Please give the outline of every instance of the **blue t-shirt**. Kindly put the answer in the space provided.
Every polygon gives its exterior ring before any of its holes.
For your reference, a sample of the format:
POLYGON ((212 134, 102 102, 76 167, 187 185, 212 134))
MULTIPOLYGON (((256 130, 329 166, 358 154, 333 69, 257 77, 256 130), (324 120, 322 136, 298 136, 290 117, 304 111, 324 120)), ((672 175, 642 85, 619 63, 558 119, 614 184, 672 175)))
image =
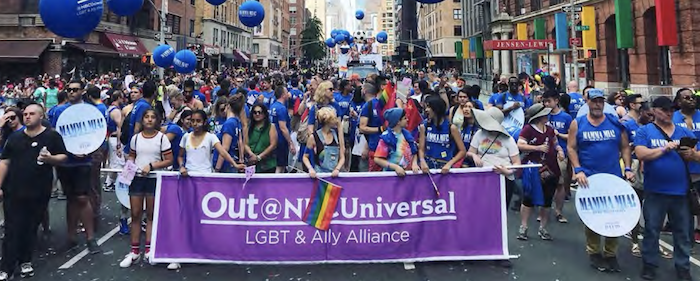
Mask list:
POLYGON ((261 93, 263 96, 263 104, 270 108, 272 103, 275 101, 275 96, 273 91, 262 91, 261 93))
POLYGON ((503 94, 503 93, 498 92, 500 93, 493 93, 489 99, 487 103, 494 106, 498 104, 498 100, 500 99, 503 94))
POLYGON ((525 98, 525 96, 521 94, 513 95, 508 92, 501 95, 497 103, 497 105, 503 106, 509 102, 520 102, 523 109, 524 110, 525 110, 530 107, 531 103, 531 101, 530 100, 525 98))
POLYGON ((316 117, 316 113, 320 108, 327 107, 329 106, 334 108, 336 112, 337 115, 340 110, 338 104, 333 101, 329 104, 324 105, 320 105, 316 104, 316 105, 309 108, 307 125, 314 125, 316 130, 317 129, 319 128, 315 126, 316 117))
POLYGON ((173 168, 175 171, 179 170, 179 164, 177 158, 179 155, 180 147, 180 143, 182 138, 186 132, 185 130, 176 124, 170 123, 167 127, 165 133, 166 135, 170 133, 175 136, 171 142, 171 146, 173 154, 174 161, 173 162, 173 168))
POLYGON ((454 144, 450 134, 451 125, 449 121, 446 119, 439 125, 428 123, 428 120, 424 121, 426 137, 425 138, 425 153, 426 157, 438 160, 449 161, 453 158, 455 145, 454 144))
MULTIPOLYGON (((672 118, 672 122, 677 126, 689 129, 694 134, 694 138, 700 139, 700 110, 695 110, 695 111, 692 117, 692 124, 693 124, 692 128, 688 128, 685 119, 684 115, 679 111, 674 112, 672 118)), ((700 174, 700 163, 694 161, 688 162, 689 168, 689 172, 692 174, 700 174)))
POLYGON ((220 141, 222 140, 221 135, 223 124, 227 121, 227 117, 215 117, 209 119, 209 126, 210 132, 218 136, 220 141))
MULTIPOLYGON (((670 151, 665 153, 657 159, 648 161, 644 161, 644 191, 662 194, 685 196, 688 188, 688 179, 685 170, 685 164, 679 153, 675 151, 670 151)), ((635 136, 634 144, 644 146, 653 149, 666 146, 667 141, 663 135, 654 124, 648 124, 638 129, 635 136)), ((679 142, 682 137, 695 137, 693 133, 685 127, 675 126, 673 134, 669 136, 674 142, 679 142)))
POLYGON ((298 89, 292 88, 289 92, 292 98, 288 99, 288 103, 287 107, 290 109, 293 109, 294 105, 296 104, 297 100, 301 100, 303 97, 303 93, 302 91, 298 89))
POLYGON ((471 101, 475 104, 476 108, 480 110, 484 110, 484 106, 482 102, 478 99, 474 98, 470 98, 470 102, 471 101))
POLYGON ((193 97, 197 99, 203 103, 204 104, 208 103, 207 102, 205 95, 200 92, 199 90, 195 90, 193 93, 193 97))
POLYGON ((569 112, 572 116, 577 116, 578 112, 586 103, 582 95, 578 93, 572 92, 573 93, 568 93, 569 97, 570 97, 569 112))
MULTIPOLYGON (((570 115, 562 110, 561 110, 556 114, 550 114, 548 124, 558 132, 561 134, 567 134, 573 119, 570 115)), ((567 155, 567 139, 561 138, 562 137, 557 137, 559 144, 562 148, 565 155, 567 155)))
POLYGON ((341 118, 344 116, 349 116, 350 108, 352 102, 353 96, 352 92, 347 95, 343 95, 339 92, 335 92, 334 95, 334 100, 335 102, 338 106, 338 110, 337 115, 341 118))
POLYGON ((596 126, 592 125, 585 116, 577 118, 578 129, 576 137, 577 143, 579 162, 587 177, 599 173, 608 173, 622 177, 622 171, 619 164, 620 154, 620 145, 624 126, 620 124, 616 116, 605 115, 605 119, 600 125, 596 126))
POLYGON ((259 92, 254 89, 250 89, 247 94, 248 99, 252 98, 251 97, 255 100, 254 101, 251 105, 257 103, 257 99, 260 94, 259 92))
MULTIPOLYGON (((133 108, 131 112, 131 116, 129 120, 129 133, 128 131, 129 140, 134 134, 135 123, 136 124, 142 121, 143 116, 147 110, 152 109, 151 104, 143 98, 136 101, 133 108)), ((128 154, 130 151, 130 142, 126 142, 128 143, 124 147, 124 152, 128 154)))
POLYGON ((100 102, 100 103, 95 104, 95 107, 101 112, 103 116, 107 117, 107 109, 108 109, 106 105, 105 104, 100 102))
POLYGON ((281 121, 286 122, 286 126, 287 130, 291 133, 291 124, 287 108, 279 101, 275 101, 272 105, 270 111, 270 115, 271 121, 276 127, 278 139, 278 147, 287 147, 288 143, 286 139, 282 133, 281 127, 279 123, 281 121))
MULTIPOLYGON (((242 124, 240 120, 236 117, 232 117, 227 119, 223 124, 221 131, 217 136, 223 142, 223 136, 226 134, 230 135, 232 139, 229 147, 224 147, 235 161, 240 161, 239 157, 238 148, 239 150, 238 144, 239 138, 241 134, 242 128, 242 124)), ((213 159, 212 158, 214 167, 216 167, 216 163, 218 159, 219 155, 218 151, 214 150, 213 159)), ((231 166, 225 159, 222 166, 222 170, 228 170, 231 166)))
MULTIPOLYGON (((374 98, 370 101, 372 105, 372 112, 369 112, 369 107, 367 102, 362 108, 360 116, 369 118, 367 126, 370 127, 378 127, 382 126, 383 122, 383 118, 377 113, 381 111, 379 99, 374 98)), ((369 148, 370 151, 375 151, 378 145, 379 139, 381 133, 376 133, 372 134, 366 134, 369 148)))
POLYGON ((632 118, 629 118, 629 119, 622 121, 627 133, 629 142, 634 142, 634 140, 636 136, 636 132, 640 127, 637 121, 632 118))

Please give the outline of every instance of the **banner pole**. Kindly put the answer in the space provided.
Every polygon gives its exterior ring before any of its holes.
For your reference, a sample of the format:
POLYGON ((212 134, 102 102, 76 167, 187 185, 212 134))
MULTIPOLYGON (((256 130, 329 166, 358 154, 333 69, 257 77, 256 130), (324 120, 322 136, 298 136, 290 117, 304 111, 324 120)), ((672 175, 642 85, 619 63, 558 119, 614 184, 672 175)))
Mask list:
MULTIPOLYGON (((505 168, 512 169, 536 168, 542 167, 542 165, 540 164, 524 164, 522 165, 514 165, 504 166, 505 168)), ((151 174, 155 174, 174 175, 180 175, 180 173, 176 171, 153 171, 149 173, 151 174)), ((108 173, 120 173, 124 170, 120 169, 107 168, 103 168, 102 167, 101 172, 108 173)), ((295 170, 300 171, 303 173, 306 173, 294 167, 288 166, 289 167, 295 170)), ((495 167, 493 166, 486 166, 482 167, 478 167, 480 168, 484 168, 495 167)), ((329 184, 331 182, 325 181, 329 184)))

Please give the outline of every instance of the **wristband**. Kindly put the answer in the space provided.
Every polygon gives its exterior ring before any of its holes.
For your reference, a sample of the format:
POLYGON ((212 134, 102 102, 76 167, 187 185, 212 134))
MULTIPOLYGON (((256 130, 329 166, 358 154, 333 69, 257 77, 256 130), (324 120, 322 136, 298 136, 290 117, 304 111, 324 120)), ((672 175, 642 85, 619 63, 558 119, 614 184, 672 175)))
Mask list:
POLYGON ((150 170, 153 171, 154 169, 152 163, 149 163, 150 170))
POLYGON ((632 171, 631 167, 625 167, 624 171, 625 169, 625 172, 632 172, 632 171))
POLYGON ((578 167, 574 168, 575 175, 576 174, 577 174, 581 172, 584 172, 584 169, 581 167, 578 167))

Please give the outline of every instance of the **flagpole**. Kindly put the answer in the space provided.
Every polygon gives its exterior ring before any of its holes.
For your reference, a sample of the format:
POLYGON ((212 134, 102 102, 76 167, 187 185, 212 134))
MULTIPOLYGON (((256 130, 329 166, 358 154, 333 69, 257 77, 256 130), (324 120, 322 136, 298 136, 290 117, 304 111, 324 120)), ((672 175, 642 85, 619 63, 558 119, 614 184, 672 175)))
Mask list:
MULTIPOLYGON (((335 186, 342 187, 329 181, 325 180, 322 178, 317 176, 317 177, 315 178, 319 180, 335 186)), ((295 167, 291 166, 288 165, 287 167, 291 168, 299 172, 308 174, 308 173, 295 167)))

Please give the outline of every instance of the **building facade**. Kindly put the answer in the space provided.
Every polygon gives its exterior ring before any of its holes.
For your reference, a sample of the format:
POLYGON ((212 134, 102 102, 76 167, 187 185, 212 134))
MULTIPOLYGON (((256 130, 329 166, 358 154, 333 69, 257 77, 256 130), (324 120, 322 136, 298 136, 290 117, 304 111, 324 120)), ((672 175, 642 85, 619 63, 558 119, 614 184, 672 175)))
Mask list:
POLYGON ((577 79, 581 86, 590 85, 613 92, 626 88, 646 96, 672 95, 678 87, 697 87, 700 77, 700 48, 696 47, 692 38, 700 28, 700 20, 693 16, 700 11, 700 5, 694 1, 584 0, 574 1, 581 9, 572 21, 570 14, 563 12, 570 2, 558 0, 539 0, 527 1, 511 0, 489 1, 468 0, 472 10, 486 2, 490 4, 489 10, 482 10, 494 15, 479 35, 478 25, 468 13, 465 25, 467 47, 465 51, 466 57, 467 75, 476 80, 489 81, 492 77, 491 70, 508 75, 524 72, 532 74, 539 69, 553 74, 557 73, 566 81, 577 79), (549 40, 553 46, 548 50, 490 50, 482 43, 489 40, 549 40), (576 62, 568 38, 578 38, 576 58, 576 62), (576 30, 572 35, 571 28, 572 22, 576 30), (576 65, 579 70, 578 74, 573 70, 576 65))
POLYGON ((195 34, 204 43, 199 45, 198 53, 197 55, 203 58, 203 64, 207 67, 213 69, 218 69, 222 66, 240 66, 250 64, 250 52, 252 41, 252 29, 242 25, 238 19, 238 8, 243 0, 230 0, 219 6, 211 5, 204 1, 197 1, 196 8, 195 34))
POLYGON ((321 28, 324 32, 323 37, 330 37, 330 35, 332 28, 328 27, 327 21, 326 10, 327 3, 326 0, 305 0, 305 6, 309 11, 309 19, 314 17, 318 19, 321 23, 321 28))
MULTIPOLYGON (((283 10, 284 6, 282 2, 287 0, 260 0, 266 11, 266 16, 262 23, 253 29, 253 40, 251 50, 253 64, 258 67, 271 68, 278 68, 282 66, 282 61, 287 60, 283 55, 283 34, 282 30, 283 10)), ((287 8, 283 13, 289 13, 287 8)))
POLYGON ((302 38, 301 33, 304 30, 306 21, 308 17, 307 16, 305 5, 306 0, 289 0, 289 12, 290 34, 291 38, 290 43, 290 61, 293 63, 297 61, 301 58, 302 54, 300 44, 302 38))
POLYGON ((456 43, 461 44, 463 32, 463 11, 460 2, 452 1, 444 1, 439 3, 430 5, 422 5, 418 12, 418 38, 422 38, 426 40, 430 50, 430 58, 431 64, 441 69, 458 68, 462 67, 461 62, 456 60, 456 43))
POLYGON ((392 56, 394 52, 396 37, 396 3, 392 0, 379 0, 379 20, 378 27, 379 31, 383 31, 387 32, 388 36, 387 43, 380 45, 380 53, 384 56, 392 56))

